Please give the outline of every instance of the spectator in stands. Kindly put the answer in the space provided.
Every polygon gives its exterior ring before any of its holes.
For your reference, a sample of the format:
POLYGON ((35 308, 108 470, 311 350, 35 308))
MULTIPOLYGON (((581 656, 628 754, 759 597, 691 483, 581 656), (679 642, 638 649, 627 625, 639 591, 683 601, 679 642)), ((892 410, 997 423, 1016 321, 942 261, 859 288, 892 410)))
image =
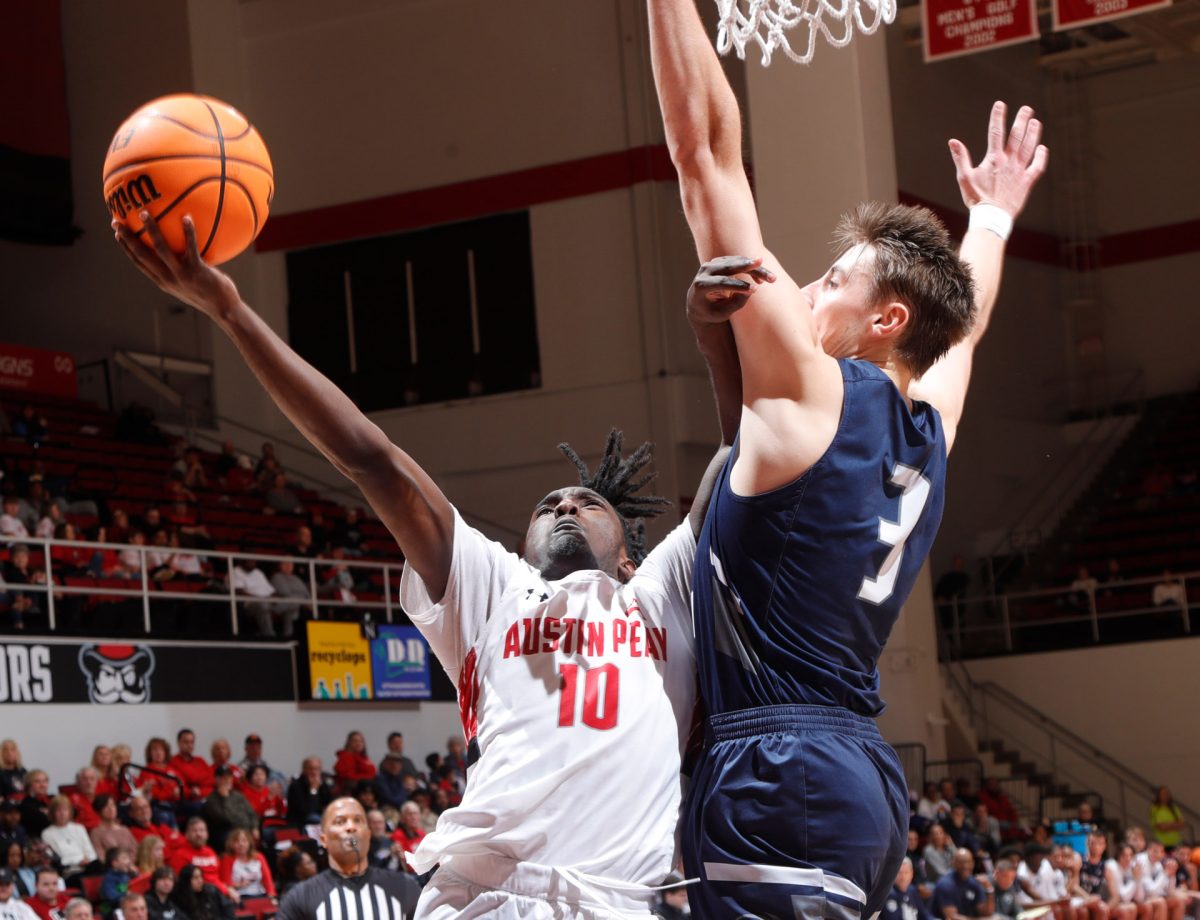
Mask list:
POLYGON ((1005 858, 1000 860, 994 865, 993 880, 995 914, 996 918, 1007 918, 1015 920, 1022 909, 1022 891, 1017 881, 1017 864, 1011 859, 1005 858))
POLYGON ((23 629, 29 620, 41 614, 43 592, 13 590, 15 586, 28 585, 46 585, 45 571, 36 570, 32 567, 29 547, 23 544, 16 544, 11 551, 10 559, 4 563, 2 579, 7 586, 13 629, 23 629))
POLYGON ((147 742, 145 753, 146 765, 151 769, 142 771, 136 781, 139 788, 149 795, 154 823, 172 827, 176 827, 175 807, 182 797, 183 780, 170 764, 171 754, 169 743, 164 738, 154 737, 147 742))
POLYGON ((261 455, 255 467, 254 472, 256 477, 260 477, 265 472, 270 472, 273 474, 274 470, 279 467, 279 463, 274 443, 269 442, 263 442, 261 449, 261 455))
POLYGON ((72 897, 64 889, 63 881, 59 872, 51 866, 43 866, 35 872, 34 893, 26 898, 26 902, 41 920, 61 920, 63 910, 72 897))
POLYGON ((1048 858, 1051 852, 1050 848, 1036 839, 1025 846, 1024 858, 1018 867, 1018 882, 1025 895, 1024 908, 1046 906, 1051 907, 1057 920, 1072 920, 1072 914, 1065 876, 1054 867, 1048 858))
POLYGON ((401 848, 407 853, 415 852, 417 847, 427 834, 422 824, 419 806, 412 802, 407 802, 400 808, 400 823, 392 835, 393 841, 400 844, 401 848))
POLYGON ((168 476, 165 486, 165 494, 172 504, 182 502, 185 506, 198 501, 197 495, 185 485, 183 474, 173 470, 168 476))
POLYGON ((370 842, 368 847, 369 861, 372 866, 388 869, 397 868, 400 864, 402 848, 391 839, 390 832, 383 812, 378 809, 372 809, 366 813, 368 829, 370 833, 370 842))
POLYGON ((235 495, 248 492, 254 483, 253 462, 250 457, 241 453, 237 458, 235 466, 229 471, 225 478, 226 490, 230 493, 235 495))
POLYGON ((663 881, 664 888, 659 892, 658 902, 653 909, 654 915, 665 920, 681 920, 691 916, 688 901, 687 885, 683 877, 676 872, 670 872, 663 881))
POLYGON ((128 889, 135 876, 132 851, 117 847, 109 849, 105 855, 105 863, 107 870, 101 884, 100 895, 102 912, 107 913, 118 904, 128 889))
POLYGON ((20 800, 21 812, 21 824, 31 838, 40 838, 43 832, 50 824, 49 806, 51 800, 49 794, 49 776, 44 770, 34 769, 25 773, 25 796, 20 800))
POLYGON ((968 814, 974 809, 975 805, 979 803, 980 799, 973 789, 970 780, 964 777, 960 777, 955 782, 955 794, 954 798, 962 802, 966 806, 968 814))
POLYGON ((239 788, 245 783, 245 774, 239 766, 232 762, 232 755, 231 746, 226 738, 216 738, 210 746, 211 766, 214 776, 218 768, 225 765, 231 771, 235 788, 239 788))
POLYGON ((21 900, 16 893, 16 877, 12 871, 6 867, 0 867, 0 920, 39 920, 38 916, 27 903, 21 900))
POLYGON ((979 801, 975 806, 972 817, 972 826, 984 849, 994 858, 998 853, 1002 844, 1001 828, 998 820, 990 815, 986 803, 979 801))
POLYGON ((955 849, 943 826, 939 824, 935 824, 930 827, 928 844, 925 848, 923 855, 927 877, 935 885, 941 878, 952 871, 955 849))
MULTIPOLYGON (((24 853, 24 867, 20 870, 20 874, 32 890, 36 890, 36 877, 38 872, 46 868, 51 868, 58 876, 58 870, 54 863, 54 855, 50 847, 39 839, 30 839, 24 853)), ((66 886, 60 875, 57 884, 58 890, 65 890, 66 886)))
POLYGON ((403 762, 405 759, 402 754, 389 751, 381 761, 378 775, 376 779, 376 789, 382 803, 400 807, 409 799, 409 791, 404 782, 405 778, 403 762))
MULTIPOLYGON (((306 603, 312 599, 308 584, 295 574, 293 560, 285 559, 279 563, 277 571, 272 574, 270 581, 277 598, 292 598, 306 603)), ((302 607, 300 603, 288 604, 275 603, 271 605, 273 616, 280 620, 279 634, 284 638, 291 638, 294 634, 294 624, 300 616, 302 607)))
POLYGON ((1135 859, 1134 848, 1127 843, 1120 846, 1116 860, 1109 860, 1106 866, 1111 891, 1115 892, 1119 904, 1118 913, 1124 908, 1133 907, 1134 915, 1140 920, 1166 920, 1166 902, 1162 899, 1147 898, 1143 885, 1143 866, 1135 859))
POLYGON ((1190 900, 1185 892, 1177 890, 1176 879, 1177 864, 1173 857, 1168 856, 1162 843, 1158 840, 1152 840, 1148 844, 1144 859, 1139 858, 1143 865, 1143 887, 1147 898, 1161 898, 1164 902, 1168 920, 1181 920, 1190 900))
POLYGON ((3 505, 3 514, 0 514, 0 537, 11 539, 30 539, 30 534, 20 512, 20 499, 14 495, 4 496, 3 505))
POLYGON ((180 909, 192 920, 234 920, 233 898, 227 896, 231 889, 220 887, 207 880, 205 873, 199 867, 186 864, 178 874, 178 881, 173 896, 180 909))
POLYGON ((233 441, 225 440, 222 444, 221 450, 213 463, 213 471, 219 481, 224 485, 227 475, 237 466, 238 456, 233 441))
POLYGON ((984 848, 967 821, 967 809, 965 804, 957 798, 952 802, 950 814, 942 823, 952 843, 958 848, 966 849, 973 854, 979 854, 984 848))
POLYGON ((268 773, 268 783, 278 783, 282 786, 287 783, 287 778, 279 771, 272 769, 263 757, 263 742, 261 736, 256 733, 251 733, 244 739, 244 757, 239 766, 245 775, 249 776, 249 768, 255 765, 260 764, 266 768, 268 773))
POLYGON ((332 789, 324 780, 321 760, 316 757, 310 757, 303 760, 301 774, 289 786, 287 796, 287 818, 290 825, 298 827, 320 824, 322 814, 325 808, 333 799, 332 789))
POLYGON ((1187 606, 1186 590, 1182 581, 1172 575, 1170 569, 1164 569, 1161 580, 1152 587, 1152 602, 1154 606, 1174 606, 1182 609, 1187 606))
POLYGON ((236 902, 238 898, 236 893, 226 887, 219 877, 219 867, 220 861, 214 850, 207 845, 209 837, 207 824, 202 817, 193 817, 187 822, 184 842, 173 852, 168 855, 168 863, 176 872, 182 883, 187 869, 193 869, 202 873, 205 881, 217 887, 222 893, 236 902))
POLYGON ((265 491, 264 496, 265 509, 272 513, 298 515, 304 513, 304 507, 296 494, 288 485, 286 477, 282 472, 274 473, 270 488, 265 491))
POLYGON ((107 853, 110 849, 117 848, 126 849, 132 854, 136 852, 138 844, 130 829, 119 823, 117 802, 114 797, 104 794, 95 797, 93 805, 100 822, 88 834, 97 853, 103 852, 107 853))
POLYGON ((50 824, 41 834, 42 840, 49 845, 57 857, 65 876, 68 880, 75 876, 98 871, 100 867, 98 856, 84 827, 72 820, 74 816, 74 809, 69 798, 61 795, 52 798, 49 807, 50 824))
POLYGON ((90 766, 96 771, 97 779, 95 790, 97 795, 118 796, 118 791, 117 787, 118 777, 113 771, 113 763, 112 748, 106 745, 101 744, 94 746, 90 766))
POLYGON ((114 509, 110 515, 110 521, 106 529, 106 534, 109 541, 115 543, 126 543, 130 530, 128 515, 124 509, 114 509))
POLYGON ((998 778, 993 776, 985 778, 984 787, 980 790, 979 797, 980 801, 987 805, 989 813, 999 822, 1002 835, 1006 837, 1016 832, 1020 826, 1020 819, 1016 808, 1001 787, 998 778))
MULTIPOLYGON (((75 820, 89 832, 100 825, 100 817, 94 807, 94 803, 99 776, 94 767, 86 766, 77 771, 74 791, 68 796, 74 810, 75 820)), ((97 853, 102 853, 105 849, 97 849, 97 853)))
POLYGON ((1078 804, 1076 821, 1085 828, 1091 828, 1095 826, 1096 822, 1094 810, 1090 802, 1085 799, 1078 804))
POLYGON ((932 916, 926 906, 913 882, 914 878, 914 867, 911 859, 906 856, 903 860, 892 888, 880 916, 882 920, 932 920, 932 916))
POLYGON ((287 555, 304 558, 311 558, 317 556, 317 550, 313 543, 313 538, 311 530, 308 526, 302 525, 296 528, 291 545, 286 548, 287 555))
POLYGON ((151 505, 146 507, 138 526, 146 534, 153 535, 163 528, 164 524, 160 510, 157 506, 151 505))
POLYGON ((418 806, 420 813, 422 826, 428 834, 435 829, 438 817, 432 808, 432 795, 429 789, 422 786, 413 790, 409 800, 418 806))
POLYGON ((139 891, 147 890, 156 871, 166 865, 166 847, 163 839, 155 835, 147 835, 140 842, 135 852, 135 867, 138 873, 131 885, 132 890, 139 891))
MULTIPOLYGON (((275 591, 255 559, 237 558, 231 572, 231 583, 234 590, 240 596, 262 599, 273 596, 275 591)), ((240 606, 245 615, 255 624, 257 636, 272 638, 276 635, 273 623, 271 606, 262 600, 242 601, 240 606)))
POLYGON ((461 735, 451 735, 447 740, 447 752, 444 763, 461 779, 464 789, 466 780, 467 767, 466 758, 466 745, 461 735))
POLYGON ((17 437, 25 439, 31 446, 38 447, 48 438, 49 428, 46 418, 38 414, 32 404, 25 404, 22 409, 20 414, 11 424, 12 433, 17 437))
POLYGON ((259 825, 258 816, 249 802, 241 792, 234 788, 234 777, 228 765, 224 765, 215 772, 215 786, 208 795, 204 807, 204 813, 215 847, 219 849, 223 848, 225 840, 229 833, 236 829, 243 829, 257 833, 259 825))
POLYGON ((362 732, 355 730, 348 734, 344 747, 337 752, 334 770, 335 779, 345 788, 349 788, 361 780, 370 780, 375 778, 377 771, 367 752, 365 738, 362 732))
POLYGON ((23 851, 29 840, 29 836, 25 829, 20 823, 20 804, 17 800, 2 799, 0 803, 0 848, 6 848, 10 845, 16 845, 23 851))
POLYGON ((268 782, 268 771, 265 765, 258 763, 250 768, 241 791, 260 820, 271 817, 282 817, 285 812, 285 806, 279 794, 277 785, 274 789, 268 782))
POLYGON ((0 741, 0 798, 18 795, 24 792, 26 774, 18 744, 14 739, 7 738, 0 741))
POLYGON ((34 889, 34 882, 24 870, 24 847, 14 839, 0 844, 0 869, 6 869, 14 875, 14 894, 22 899, 32 896, 34 889))
MULTIPOLYGON (((60 506, 56 503, 49 503, 45 507, 33 535, 40 539, 49 539, 54 538, 57 530, 64 521, 63 513, 60 506)), ((2 517, 0 517, 0 533, 4 525, 2 517)))
POLYGON ((1068 587, 1068 593, 1064 599, 1067 606, 1079 611, 1090 611, 1099 583, 1097 579, 1091 575, 1087 566, 1081 564, 1077 569, 1076 577, 1068 587))
POLYGON ((147 911, 149 920, 191 920, 178 906, 172 897, 176 882, 174 872, 167 866, 162 866, 154 870, 149 880, 149 890, 146 896, 147 911))
POLYGON ((356 599, 355 589, 356 585, 354 576, 345 562, 345 552, 339 546, 329 552, 328 557, 335 563, 323 569, 319 576, 322 583, 320 590, 321 595, 327 597, 347 603, 353 603, 356 599))
MULTIPOLYGON (((913 883, 916 887, 920 897, 927 902, 932 894, 932 885, 929 881, 925 870, 923 849, 920 834, 914 826, 909 828, 906 855, 910 862, 913 870, 913 883)), ((433 810, 437 813, 436 800, 433 804, 433 810)))
POLYGON ((113 913, 114 920, 149 920, 147 904, 144 894, 127 891, 122 897, 113 913))
POLYGON ((300 883, 315 876, 318 871, 317 864, 305 850, 294 845, 280 855, 279 861, 281 882, 278 889, 278 895, 281 900, 286 893, 300 883))
POLYGON ((361 528, 361 510, 355 507, 347 508, 344 517, 335 521, 330 540, 332 544, 343 548, 348 555, 355 556, 363 556, 367 546, 365 536, 361 528))
POLYGON ((140 579, 143 562, 143 554, 136 547, 142 547, 146 545, 145 533, 139 529, 133 529, 128 533, 127 542, 129 547, 118 552, 117 562, 118 567, 111 573, 112 577, 135 579, 140 579))
POLYGON ((64 920, 94 920, 94 915, 91 903, 85 899, 77 896, 72 898, 62 911, 64 920))
POLYGON ((168 848, 172 848, 182 842, 183 838, 178 830, 167 825, 154 823, 151 802, 140 792, 131 797, 127 810, 127 822, 131 833, 139 845, 148 837, 156 837, 166 844, 168 848))
POLYGON ((970 850, 960 847, 953 855, 953 869, 941 877, 935 885, 930 907, 934 916, 946 920, 955 920, 959 917, 989 917, 994 914, 993 890, 990 881, 981 881, 973 876, 974 858, 970 850))
POLYGON ((1071 898, 1071 908, 1077 920, 1108 920, 1109 914, 1108 906, 1099 893, 1093 893, 1085 887, 1082 873, 1083 857, 1069 845, 1059 846, 1060 870, 1065 876, 1067 893, 1071 898))
POLYGON ((195 736, 193 731, 184 727, 177 734, 178 753, 169 761, 171 767, 184 781, 185 802, 201 802, 212 792, 214 784, 213 769, 204 759, 194 755, 195 736))
POLYGON ((208 478, 201 459, 200 450, 190 445, 185 451, 184 456, 176 463, 174 468, 181 474, 183 485, 189 489, 206 489, 208 485, 208 478))
POLYGON ((276 891, 268 864, 264 856, 256 849, 251 832, 238 828, 231 831, 226 841, 220 867, 220 877, 224 884, 238 893, 240 900, 263 897, 276 898, 276 891))
MULTIPOLYGON (((420 772, 416 767, 412 760, 405 755, 404 735, 398 731, 393 731, 387 736, 385 757, 389 755, 396 755, 399 761, 401 774, 420 777, 420 772)), ((381 760, 380 767, 384 764, 381 760)))

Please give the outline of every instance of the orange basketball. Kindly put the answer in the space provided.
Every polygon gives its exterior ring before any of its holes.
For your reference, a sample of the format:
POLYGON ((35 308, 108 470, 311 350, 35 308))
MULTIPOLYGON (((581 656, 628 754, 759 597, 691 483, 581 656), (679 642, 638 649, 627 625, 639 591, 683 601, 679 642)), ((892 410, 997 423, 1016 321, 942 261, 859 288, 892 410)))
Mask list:
POLYGON ((119 127, 108 150, 103 169, 103 193, 111 216, 145 239, 139 213, 146 209, 158 222, 168 246, 180 253, 186 248, 181 218, 189 213, 194 221, 198 246, 205 261, 216 266, 242 252, 256 238, 266 220, 274 189, 272 165, 263 140, 247 119, 237 109, 211 97, 183 94, 159 98, 138 109, 119 127))

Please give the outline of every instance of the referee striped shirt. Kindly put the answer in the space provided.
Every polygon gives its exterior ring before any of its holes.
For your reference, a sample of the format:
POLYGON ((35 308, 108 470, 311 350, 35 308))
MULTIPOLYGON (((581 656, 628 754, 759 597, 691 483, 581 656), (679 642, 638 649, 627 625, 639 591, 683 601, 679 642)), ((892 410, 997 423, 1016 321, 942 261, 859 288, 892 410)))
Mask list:
POLYGON ((279 920, 409 920, 413 917, 420 890, 413 876, 372 866, 362 875, 347 877, 329 869, 291 889, 284 897, 278 913, 279 920))

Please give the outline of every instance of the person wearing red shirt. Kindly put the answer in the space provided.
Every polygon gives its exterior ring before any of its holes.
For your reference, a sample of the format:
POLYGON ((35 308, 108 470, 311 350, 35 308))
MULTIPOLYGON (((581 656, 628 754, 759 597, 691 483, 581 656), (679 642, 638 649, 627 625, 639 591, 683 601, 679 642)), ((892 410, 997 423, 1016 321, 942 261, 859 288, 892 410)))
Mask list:
POLYGON ((360 780, 370 780, 375 778, 378 769, 367 754, 364 736, 358 731, 351 731, 346 740, 344 748, 337 752, 334 772, 338 785, 349 790, 360 780))
POLYGON ((149 801, 141 795, 135 795, 130 800, 127 813, 128 826, 138 845, 147 836, 157 836, 163 841, 166 853, 170 854, 185 842, 185 838, 177 829, 164 825, 153 823, 151 806, 149 801))
POLYGON ((241 787, 241 791, 261 820, 268 818, 283 818, 286 814, 286 806, 277 790, 267 783, 268 771, 265 765, 259 763, 250 768, 246 781, 241 787))
POLYGON ((185 786, 185 800, 192 802, 202 801, 213 791, 214 779, 212 767, 203 759, 194 755, 195 735, 190 729, 185 728, 180 730, 177 736, 178 753, 170 761, 170 766, 183 779, 185 786))
POLYGON ((43 867, 37 871, 34 894, 25 899, 25 903, 32 908, 41 920, 63 920, 63 909, 70 899, 70 895, 60 889, 60 873, 51 867, 43 867))
POLYGON ((146 743, 146 764, 151 770, 143 770, 136 779, 136 786, 148 795, 153 806, 159 806, 154 816, 160 821, 169 814, 173 823, 174 805, 180 800, 180 785, 176 780, 182 780, 170 764, 170 747, 165 738, 153 737, 146 743))
POLYGON ((186 865, 194 865, 199 869, 206 882, 212 884, 220 891, 236 903, 240 900, 238 893, 220 880, 220 860, 215 851, 207 846, 208 830, 205 820, 199 817, 193 817, 187 822, 184 842, 168 856, 167 863, 178 875, 186 865))
POLYGON ((99 774, 93 767, 87 766, 79 770, 76 775, 76 790, 67 795, 75 810, 75 821, 81 825, 90 832, 100 824, 100 817, 95 810, 93 805, 99 779, 99 774))
POLYGON ((232 755, 229 741, 223 738, 215 739, 210 747, 211 763, 211 769, 215 778, 217 769, 222 766, 227 767, 234 779, 235 787, 240 789, 245 783, 245 774, 241 767, 231 760, 232 755))
POLYGON ((400 826, 392 833, 391 838, 395 843, 399 843, 406 853, 413 853, 426 835, 421 819, 420 807, 415 803, 410 801, 404 804, 400 810, 400 826))
POLYGON ((989 812, 999 823, 1003 837, 1007 839, 1012 837, 1020 828, 1020 817, 1014 805, 1001 788, 996 777, 987 777, 978 797, 979 801, 987 806, 989 812))
POLYGON ((253 838, 247 830, 239 828, 232 831, 226 839, 225 851, 220 864, 220 877, 223 883, 236 890, 242 898, 268 897, 274 900, 277 895, 269 866, 263 854, 255 848, 253 838))

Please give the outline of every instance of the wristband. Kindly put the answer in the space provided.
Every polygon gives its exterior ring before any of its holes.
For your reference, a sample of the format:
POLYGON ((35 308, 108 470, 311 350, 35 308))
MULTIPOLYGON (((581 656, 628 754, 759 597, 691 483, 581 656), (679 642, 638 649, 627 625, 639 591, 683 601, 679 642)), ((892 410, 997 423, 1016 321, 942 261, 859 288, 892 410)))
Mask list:
POLYGON ((1013 217, 998 206, 986 203, 982 203, 970 208, 969 229, 984 229, 992 232, 1005 241, 1009 240, 1013 226, 1013 217))

